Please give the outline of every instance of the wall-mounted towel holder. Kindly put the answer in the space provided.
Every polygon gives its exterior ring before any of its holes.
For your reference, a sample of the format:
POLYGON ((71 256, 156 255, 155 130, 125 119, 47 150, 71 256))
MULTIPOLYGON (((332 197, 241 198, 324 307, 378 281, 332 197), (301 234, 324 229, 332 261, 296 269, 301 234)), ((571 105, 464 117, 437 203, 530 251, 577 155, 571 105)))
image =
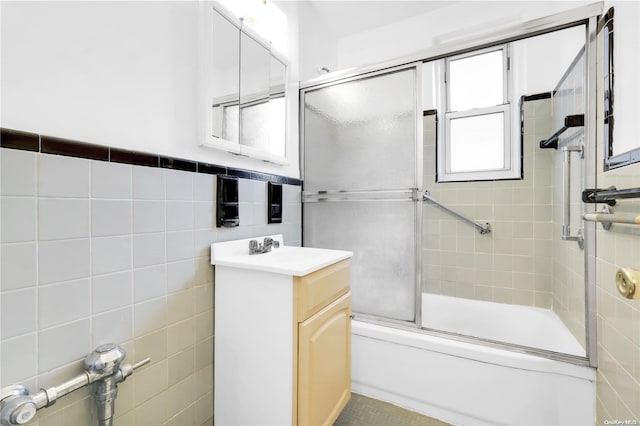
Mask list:
POLYGON ((539 142, 539 148, 544 149, 550 148, 557 149, 558 147, 558 140, 560 135, 570 128, 577 127, 584 127, 584 114, 578 114, 576 115, 569 115, 565 117, 564 122, 564 126, 555 133, 549 138, 547 140, 543 140, 539 142))
POLYGON ((616 205, 616 200, 621 199, 640 198, 640 188, 630 188, 617 190, 615 186, 612 186, 606 189, 585 189, 582 193, 582 201, 585 203, 605 203, 611 206, 616 205))

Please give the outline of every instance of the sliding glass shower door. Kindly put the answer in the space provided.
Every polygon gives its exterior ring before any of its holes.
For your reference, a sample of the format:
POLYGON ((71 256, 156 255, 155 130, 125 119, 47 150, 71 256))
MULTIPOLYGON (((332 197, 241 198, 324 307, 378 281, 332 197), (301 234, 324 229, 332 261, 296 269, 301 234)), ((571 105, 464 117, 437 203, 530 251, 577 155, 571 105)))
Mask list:
POLYGON ((418 188, 417 143, 417 70, 412 66, 307 89, 302 92, 304 153, 303 242, 306 246, 349 250, 353 251, 352 272, 353 311, 357 313, 404 321, 414 321, 416 313, 417 206, 414 188, 418 188))

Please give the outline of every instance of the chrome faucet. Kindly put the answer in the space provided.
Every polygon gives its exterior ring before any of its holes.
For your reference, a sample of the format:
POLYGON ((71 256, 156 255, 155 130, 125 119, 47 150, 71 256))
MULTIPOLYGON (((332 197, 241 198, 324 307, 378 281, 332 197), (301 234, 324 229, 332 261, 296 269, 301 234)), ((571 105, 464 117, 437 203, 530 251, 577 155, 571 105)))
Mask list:
POLYGON ((252 255, 265 253, 270 252, 272 248, 279 248, 279 241, 276 241, 269 237, 265 237, 262 243, 259 243, 257 240, 253 239, 249 241, 249 254, 252 255))
POLYGON ((112 426, 113 420, 115 399, 117 395, 117 385, 133 373, 136 369, 150 363, 150 357, 135 364, 120 365, 126 355, 125 351, 115 344, 109 343, 98 347, 84 361, 85 371, 80 375, 65 382, 61 385, 42 389, 33 395, 29 395, 28 391, 24 386, 18 385, 8 386, 0 390, 0 424, 4 426, 10 426, 27 424, 32 420, 39 409, 53 405, 57 399, 83 387, 94 384, 94 396, 97 406, 98 426, 112 426))

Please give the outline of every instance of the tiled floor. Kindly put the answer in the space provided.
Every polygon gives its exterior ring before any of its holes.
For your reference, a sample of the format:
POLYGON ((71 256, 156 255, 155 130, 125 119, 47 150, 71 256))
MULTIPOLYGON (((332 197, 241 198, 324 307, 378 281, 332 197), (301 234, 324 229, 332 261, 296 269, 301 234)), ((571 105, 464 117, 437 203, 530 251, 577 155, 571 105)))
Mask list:
POLYGON ((424 416, 414 412, 400 408, 391 404, 353 393, 349 402, 334 424, 333 426, 451 426, 439 420, 424 416))

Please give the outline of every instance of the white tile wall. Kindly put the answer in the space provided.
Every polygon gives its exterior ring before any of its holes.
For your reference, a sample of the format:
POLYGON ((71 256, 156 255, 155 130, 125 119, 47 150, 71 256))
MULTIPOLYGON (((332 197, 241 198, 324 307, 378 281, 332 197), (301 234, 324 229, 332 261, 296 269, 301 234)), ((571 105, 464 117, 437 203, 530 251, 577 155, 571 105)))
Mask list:
MULTIPOLYGON (((212 425, 213 407, 213 269, 208 258, 211 242, 283 232, 286 244, 299 246, 301 239, 300 186, 284 185, 284 224, 266 224, 266 183, 240 179, 241 226, 230 229, 215 228, 215 176, 156 168, 134 166, 4 149, 0 150, 1 171, 0 206, 1 210, 0 353, 0 386, 22 382, 34 393, 41 387, 54 385, 82 372, 82 361, 99 343, 114 342, 123 345, 128 354, 126 362, 134 362, 151 355, 153 363, 120 385, 116 414, 116 425, 212 425)), ((67 396, 38 414, 36 426, 77 426, 91 424, 93 402, 87 389, 67 396)))
MULTIPOLYGON (((599 225, 596 226, 596 248, 597 334, 599 367, 597 377, 597 425, 602 425, 613 420, 631 420, 640 421, 640 300, 629 300, 622 297, 616 289, 615 274, 619 268, 629 268, 640 270, 640 227, 618 224, 614 224, 608 232, 599 225)), ((620 189, 640 187, 640 164, 635 164, 604 172, 598 165, 597 188, 606 188, 613 185, 620 189)), ((614 213, 638 214, 640 210, 640 200, 620 200, 612 209, 614 213)), ((603 134, 602 124, 604 119, 602 105, 598 105, 598 136, 603 134)), ((597 164, 603 164, 603 153, 602 138, 598 138, 597 151, 598 155, 597 164)), ((618 132, 615 137, 624 137, 624 133, 618 132)))

